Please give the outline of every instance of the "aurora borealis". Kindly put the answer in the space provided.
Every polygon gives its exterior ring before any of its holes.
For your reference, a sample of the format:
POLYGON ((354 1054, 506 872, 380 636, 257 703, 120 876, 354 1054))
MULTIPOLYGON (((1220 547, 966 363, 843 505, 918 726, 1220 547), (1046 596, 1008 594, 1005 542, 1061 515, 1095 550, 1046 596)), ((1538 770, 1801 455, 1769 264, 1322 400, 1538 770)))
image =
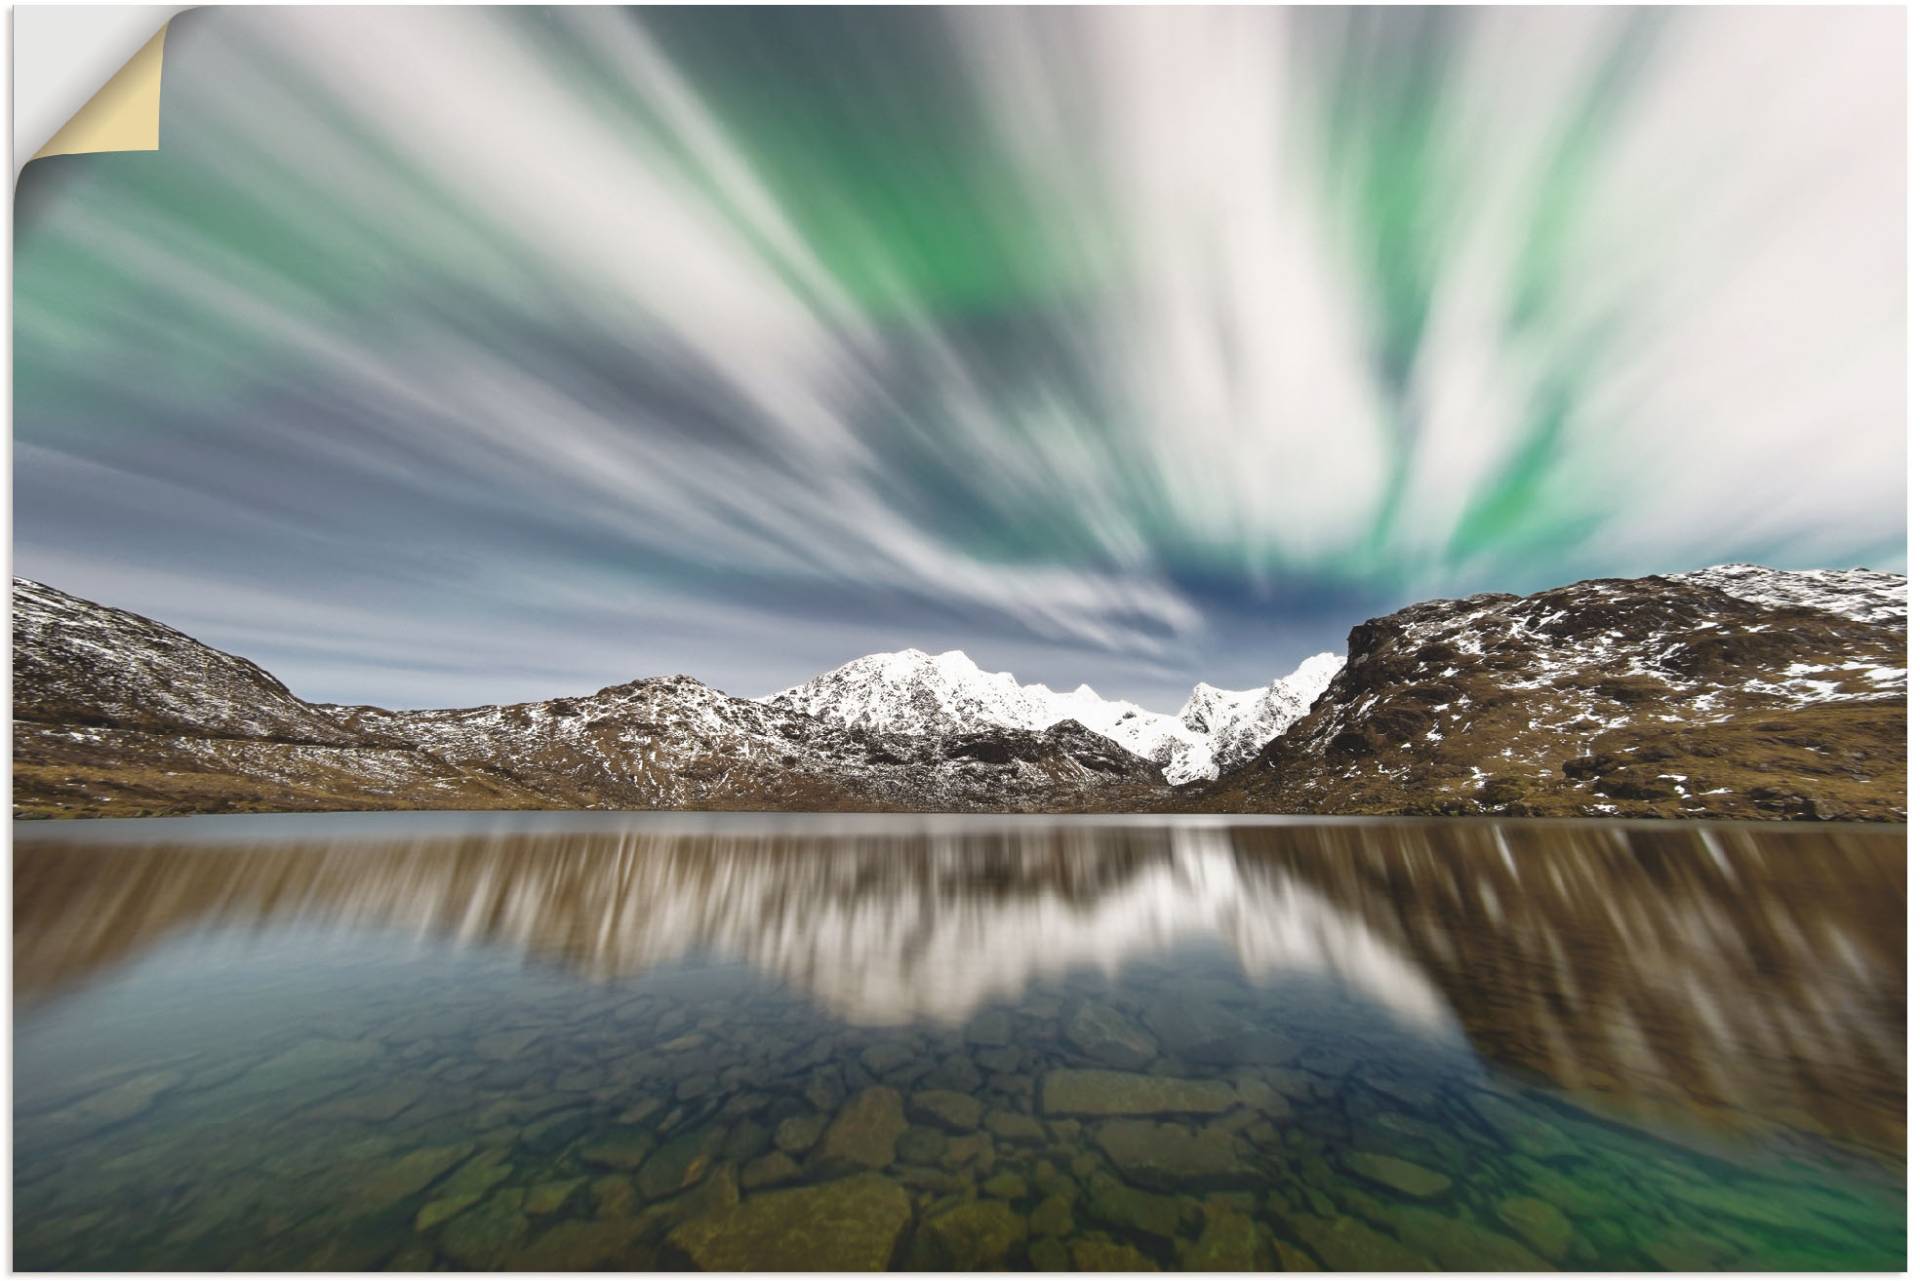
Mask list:
POLYGON ((1904 16, 1899 10, 798 9, 193 10, 167 36, 160 151, 34 161, 16 198, 15 572, 155 617, 264 664, 308 698, 425 706, 538 697, 683 670, 737 694, 762 694, 872 650, 964 648, 986 667, 1171 708, 1193 682, 1264 684, 1365 617, 1421 598, 1756 560, 1782 567, 1904 566, 1904 16))

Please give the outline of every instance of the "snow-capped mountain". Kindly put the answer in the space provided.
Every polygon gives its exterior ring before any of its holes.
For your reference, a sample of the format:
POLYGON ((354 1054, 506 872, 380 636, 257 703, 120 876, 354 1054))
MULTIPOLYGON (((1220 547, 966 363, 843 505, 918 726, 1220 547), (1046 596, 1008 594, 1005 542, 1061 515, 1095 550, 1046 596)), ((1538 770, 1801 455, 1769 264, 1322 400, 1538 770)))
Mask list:
POLYGON ((1198 684, 1178 715, 1179 723, 1197 738, 1176 754, 1164 774, 1174 784, 1215 778, 1251 760, 1262 748, 1305 715, 1345 663, 1339 655, 1324 652, 1306 659, 1290 674, 1260 688, 1242 691, 1223 690, 1205 683, 1198 684))
POLYGON ((1343 663, 1339 656, 1327 652, 1308 659, 1294 672, 1263 687, 1238 692, 1200 684, 1177 715, 1154 712, 1129 701, 1104 699, 1086 684, 1062 693, 1042 684, 1020 684, 1010 673, 984 671, 959 649, 935 655, 909 649, 866 656, 762 700, 771 706, 791 709, 851 729, 907 734, 945 734, 1000 729, 1040 730, 1072 720, 1162 768, 1166 780, 1176 784, 1211 778, 1247 760, 1307 711, 1343 663))
POLYGON ((684 675, 634 681, 575 697, 465 709, 397 711, 306 702, 259 666, 148 619, 16 578, 12 597, 14 807, 18 817, 376 809, 692 809, 1115 813, 1176 809, 1333 814, 1429 813, 1905 821, 1906 578, 1861 570, 1793 572, 1726 564, 1679 575, 1585 581, 1523 597, 1491 595, 1423 602, 1352 628, 1345 658, 1320 654, 1270 686, 1236 692, 1201 684, 1175 716, 1078 688, 1064 693, 981 670, 961 652, 873 654, 768 699, 736 698, 684 675))
POLYGON ((1153 766, 1081 726, 910 734, 848 728, 795 710, 728 695, 686 675, 633 681, 586 695, 510 705, 403 711, 305 702, 257 666, 151 620, 16 578, 12 602, 15 667, 14 788, 16 815, 108 816, 241 811, 486 808, 1021 811, 1147 808, 1165 790, 1153 766))

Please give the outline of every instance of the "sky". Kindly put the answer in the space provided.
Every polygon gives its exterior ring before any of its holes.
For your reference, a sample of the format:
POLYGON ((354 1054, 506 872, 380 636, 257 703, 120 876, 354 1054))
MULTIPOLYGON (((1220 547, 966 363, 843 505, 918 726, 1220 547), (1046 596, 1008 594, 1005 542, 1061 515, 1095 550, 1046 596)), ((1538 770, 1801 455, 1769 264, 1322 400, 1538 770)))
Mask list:
POLYGON ((1370 617, 1422 599, 1752 561, 1788 568, 1905 567, 1904 14, 1897 9, 267 9, 191 10, 167 35, 159 151, 34 160, 16 193, 14 572, 157 619, 259 662, 308 699, 423 707, 542 698, 673 672, 756 697, 870 651, 962 648, 986 668, 1173 710, 1194 683, 1262 685, 1370 617))

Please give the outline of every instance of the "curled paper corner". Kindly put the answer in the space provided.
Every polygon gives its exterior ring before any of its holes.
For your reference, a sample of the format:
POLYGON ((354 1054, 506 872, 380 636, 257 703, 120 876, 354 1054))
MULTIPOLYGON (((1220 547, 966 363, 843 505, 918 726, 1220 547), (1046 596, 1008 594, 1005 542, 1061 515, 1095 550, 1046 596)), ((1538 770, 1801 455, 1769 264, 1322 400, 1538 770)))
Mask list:
POLYGON ((165 38, 171 23, 169 19, 33 156, 35 160, 51 156, 122 151, 151 151, 159 149, 160 101, 165 38))

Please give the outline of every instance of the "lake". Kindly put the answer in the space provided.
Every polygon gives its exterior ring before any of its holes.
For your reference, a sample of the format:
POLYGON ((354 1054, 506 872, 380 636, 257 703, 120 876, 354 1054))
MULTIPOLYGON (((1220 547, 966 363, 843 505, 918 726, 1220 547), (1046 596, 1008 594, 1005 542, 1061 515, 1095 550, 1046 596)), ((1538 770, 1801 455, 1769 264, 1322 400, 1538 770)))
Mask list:
POLYGON ((15 1266, 24 1269, 1128 1269, 1897 1269, 1905 1266, 1905 828, 1555 822, 426 814, 274 816, 15 825, 15 1266))

